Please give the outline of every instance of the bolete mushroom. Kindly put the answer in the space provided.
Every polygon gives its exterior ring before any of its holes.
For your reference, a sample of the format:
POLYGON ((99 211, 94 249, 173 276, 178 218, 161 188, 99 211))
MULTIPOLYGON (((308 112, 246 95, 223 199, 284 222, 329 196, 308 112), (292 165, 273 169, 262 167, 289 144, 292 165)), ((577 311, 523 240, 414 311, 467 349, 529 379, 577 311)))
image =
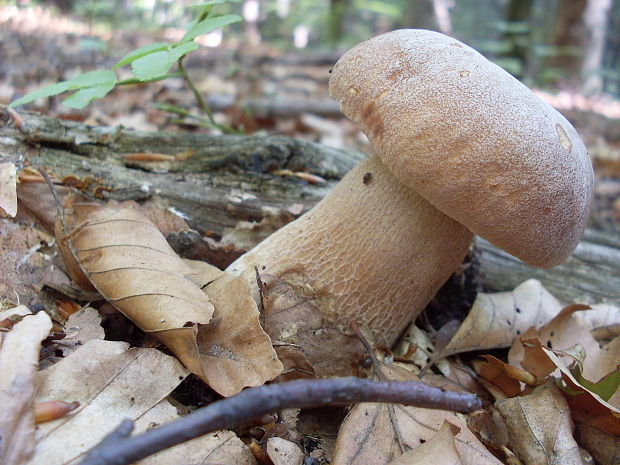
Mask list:
MULTIPOLYGON (((548 268, 563 262, 576 246, 583 233, 589 212, 594 172, 586 149, 571 123, 512 76, 463 43, 439 33, 422 30, 398 30, 366 40, 343 55, 333 69, 329 87, 330 95, 340 103, 342 111, 366 134, 377 153, 345 176, 332 192, 305 215, 281 229, 232 264, 227 271, 247 274, 249 282, 254 285, 254 267, 283 279, 299 293, 312 300, 330 325, 345 331, 353 319, 372 334, 375 344, 390 346, 409 322, 416 317, 466 256, 473 232, 531 265, 548 268)), ((325 346, 326 355, 333 349, 325 346)))

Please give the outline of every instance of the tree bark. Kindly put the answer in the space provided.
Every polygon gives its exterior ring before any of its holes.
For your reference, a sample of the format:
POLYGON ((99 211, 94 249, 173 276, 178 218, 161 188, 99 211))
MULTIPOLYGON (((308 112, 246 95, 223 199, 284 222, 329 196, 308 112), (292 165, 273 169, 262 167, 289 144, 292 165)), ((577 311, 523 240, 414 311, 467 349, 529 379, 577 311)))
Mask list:
MULTIPOLYGON (((93 127, 29 113, 22 113, 21 130, 17 129, 15 120, 7 117, 4 108, 0 106, 0 152, 2 160, 15 162, 19 169, 27 164, 45 167, 59 178, 70 175, 100 179, 92 185, 103 184, 111 190, 104 193, 106 198, 144 200, 155 196, 186 216, 191 227, 201 232, 221 236, 225 228, 233 228, 241 221, 259 221, 274 211, 305 212, 327 194, 340 178, 361 160, 363 156, 283 136, 219 136, 191 133, 146 133, 121 128, 93 127), (129 153, 166 154, 177 155, 178 159, 156 162, 128 161, 122 156, 129 153), (278 175, 277 170, 302 171, 324 177, 325 183, 311 184, 296 177, 278 175)), ((510 290, 526 279, 537 278, 555 295, 566 302, 606 302, 620 304, 620 238, 599 231, 588 230, 584 239, 566 263, 550 270, 542 270, 531 268, 480 238, 475 240, 475 248, 479 263, 477 273, 488 291, 510 290)))

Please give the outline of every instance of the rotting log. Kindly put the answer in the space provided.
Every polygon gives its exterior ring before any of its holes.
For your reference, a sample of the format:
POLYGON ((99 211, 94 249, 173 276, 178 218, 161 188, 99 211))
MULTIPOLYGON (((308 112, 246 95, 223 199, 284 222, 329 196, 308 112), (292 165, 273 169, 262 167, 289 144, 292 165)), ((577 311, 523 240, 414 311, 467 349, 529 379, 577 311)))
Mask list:
MULTIPOLYGON (((74 175, 80 178, 91 176, 112 190, 103 193, 109 198, 143 200, 154 196, 185 216, 192 228, 218 236, 227 228, 232 228, 240 221, 260 221, 267 213, 280 210, 305 212, 330 191, 337 181, 363 157, 310 142, 282 136, 242 136, 175 133, 145 133, 122 128, 94 127, 25 112, 21 114, 22 130, 18 129, 0 106, 0 158, 22 167, 26 161, 34 166, 44 166, 59 177, 74 175), (176 155, 178 159, 158 162, 128 161, 122 156, 129 153, 161 153, 176 155), (294 177, 277 175, 277 170, 306 171, 325 178, 324 184, 310 184, 294 177)), ((479 263, 478 273, 485 288, 490 291, 510 290, 528 278, 537 278, 556 296, 566 302, 604 302, 620 304, 620 238, 612 234, 588 229, 584 239, 566 263, 550 270, 533 269, 478 237, 474 244, 479 263)))

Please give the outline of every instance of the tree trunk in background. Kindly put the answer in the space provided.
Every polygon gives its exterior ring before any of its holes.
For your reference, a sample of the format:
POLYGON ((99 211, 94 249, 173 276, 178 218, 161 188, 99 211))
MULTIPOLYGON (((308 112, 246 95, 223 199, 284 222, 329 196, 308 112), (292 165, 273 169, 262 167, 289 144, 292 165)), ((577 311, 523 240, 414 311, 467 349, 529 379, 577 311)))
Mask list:
POLYGON ((620 94, 620 73, 617 72, 620 68, 620 2, 614 2, 610 12, 607 29, 607 36, 603 60, 603 90, 619 96, 620 94))
POLYGON ((529 84, 547 85, 560 81, 564 83, 568 82, 575 86, 580 78, 580 70, 582 59, 580 53, 585 39, 584 14, 587 7, 588 0, 536 0, 532 10, 530 39, 528 47, 524 78, 529 84))
POLYGON ((406 2, 406 5, 404 13, 404 22, 403 26, 409 28, 416 28, 433 30, 438 31, 440 29, 435 11, 434 0, 412 0, 406 2))
POLYGON ((603 53, 604 53, 609 11, 612 5, 611 0, 588 0, 584 15, 587 39, 584 44, 584 58, 581 70, 582 84, 582 92, 586 95, 590 95, 602 89, 603 85, 603 80, 601 74, 603 62, 603 53))
POLYGON ((344 23, 346 16, 346 14, 350 6, 350 0, 330 0, 329 7, 329 11, 327 21, 327 40, 330 45, 335 46, 339 44, 344 35, 344 23))
POLYGON ((514 25, 517 23, 527 24, 527 28, 519 29, 511 28, 507 28, 504 34, 504 40, 508 41, 512 44, 512 48, 505 56, 516 58, 523 67, 520 72, 513 72, 517 77, 522 78, 523 76, 528 53, 528 42, 527 38, 531 31, 530 19, 532 12, 532 7, 535 0, 510 0, 508 3, 505 16, 507 23, 514 25))

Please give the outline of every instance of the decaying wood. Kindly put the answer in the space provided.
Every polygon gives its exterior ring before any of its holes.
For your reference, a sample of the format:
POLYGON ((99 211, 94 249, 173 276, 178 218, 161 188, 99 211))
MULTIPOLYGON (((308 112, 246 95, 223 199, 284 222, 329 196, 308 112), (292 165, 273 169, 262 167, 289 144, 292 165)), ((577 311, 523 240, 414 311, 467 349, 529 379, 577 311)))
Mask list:
MULTIPOLYGON (((288 211, 296 215, 307 210, 328 193, 338 180, 360 160, 362 156, 283 136, 217 136, 192 133, 143 133, 122 128, 94 127, 22 112, 23 126, 20 131, 7 116, 0 117, 0 155, 2 159, 16 162, 19 169, 25 165, 44 166, 59 178, 69 175, 99 179, 91 186, 104 185, 111 190, 98 192, 108 198, 142 200, 154 196, 184 216, 193 229, 219 236, 227 228, 232 228, 240 221, 259 221, 277 211, 288 211), (123 155, 132 153, 159 154, 164 153, 176 156, 173 161, 126 161, 123 155), (277 175, 278 170, 304 171, 326 178, 325 184, 311 184, 296 177, 277 175)), ((620 238, 590 229, 579 247, 565 264, 550 270, 533 269, 481 239, 476 240, 482 280, 488 290, 509 290, 528 278, 535 277, 559 298, 567 302, 607 302, 620 304, 620 238)))

